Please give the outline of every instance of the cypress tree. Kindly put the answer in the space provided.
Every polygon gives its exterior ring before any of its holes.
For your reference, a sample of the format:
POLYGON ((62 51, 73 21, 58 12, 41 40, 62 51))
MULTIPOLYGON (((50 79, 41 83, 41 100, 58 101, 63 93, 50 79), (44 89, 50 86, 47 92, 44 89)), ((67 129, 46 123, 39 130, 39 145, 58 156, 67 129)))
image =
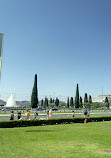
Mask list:
POLYGON ((84 98, 84 103, 88 103, 88 99, 87 94, 86 92, 84 98))
POLYGON ((81 108, 83 104, 82 101, 82 97, 80 95, 80 106, 81 108))
POLYGON ((48 107, 48 99, 49 98, 45 97, 44 105, 47 107, 48 107))
POLYGON ((34 85, 32 91, 31 100, 31 104, 32 108, 36 108, 38 103, 38 96, 37 83, 37 74, 35 74, 35 78, 34 85))
POLYGON ((71 97, 70 100, 70 106, 73 107, 74 107, 73 97, 71 97))
POLYGON ((106 107, 109 108, 109 101, 107 96, 105 99, 105 101, 106 107))
POLYGON ((50 100, 50 104, 54 102, 53 101, 51 97, 50 100))
POLYGON ((56 101, 53 99, 52 102, 53 103, 56 101))
POLYGON ((75 102, 75 108, 79 108, 79 88, 77 83, 76 91, 75 102))
POLYGON ((60 99, 56 98, 55 103, 55 104, 58 108, 59 104, 59 100, 60 99))
POLYGON ((105 99, 105 103, 109 103, 107 96, 105 99))
POLYGON ((43 98, 41 101, 41 107, 43 107, 43 98))
POLYGON ((92 104, 92 98, 90 94, 89 97, 89 103, 92 104))
POLYGON ((69 96, 67 99, 67 106, 69 109, 69 96))

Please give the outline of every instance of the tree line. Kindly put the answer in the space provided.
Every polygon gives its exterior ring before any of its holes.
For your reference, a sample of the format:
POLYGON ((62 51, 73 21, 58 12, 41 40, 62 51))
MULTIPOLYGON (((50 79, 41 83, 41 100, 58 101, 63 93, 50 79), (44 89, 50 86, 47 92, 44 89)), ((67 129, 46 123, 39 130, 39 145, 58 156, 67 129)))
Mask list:
MULTIPOLYGON (((84 101, 82 98, 79 94, 79 86, 77 83, 76 92, 75 98, 71 97, 69 98, 68 96, 66 106, 68 109, 69 107, 78 109, 79 108, 91 108, 92 105, 94 105, 92 101, 92 99, 91 95, 88 96, 86 92, 84 96, 84 101)), ((33 87, 32 91, 31 100, 31 106, 32 108, 36 108, 38 106, 38 102, 39 104, 40 105, 42 106, 40 107, 45 107, 45 108, 49 106, 50 105, 52 105, 52 107, 57 106, 55 107, 59 107, 60 104, 61 106, 59 99, 58 100, 57 96, 55 100, 51 98, 50 99, 49 101, 47 97, 45 97, 45 100, 42 99, 40 104, 38 101, 38 96, 37 81, 37 74, 35 74, 35 78, 33 87)), ((109 101, 107 97, 105 99, 105 105, 108 109, 109 107, 109 101)))

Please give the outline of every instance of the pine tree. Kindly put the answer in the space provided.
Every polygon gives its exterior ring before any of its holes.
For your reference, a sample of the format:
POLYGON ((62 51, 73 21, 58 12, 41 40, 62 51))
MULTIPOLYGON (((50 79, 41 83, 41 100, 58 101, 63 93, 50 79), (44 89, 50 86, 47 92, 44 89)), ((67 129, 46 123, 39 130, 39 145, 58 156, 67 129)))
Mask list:
POLYGON ((84 98, 84 103, 88 103, 88 99, 87 94, 86 92, 84 98))
POLYGON ((76 91, 75 102, 75 108, 79 108, 79 88, 77 83, 76 91))
POLYGON ((70 105, 73 109, 74 105, 73 96, 72 98, 71 96, 70 101, 70 105))
POLYGON ((92 104, 92 98, 90 94, 89 97, 89 103, 92 104))
POLYGON ((36 108, 38 103, 38 96, 37 83, 37 74, 35 74, 35 78, 34 85, 32 91, 31 100, 31 104, 32 108, 36 108))
POLYGON ((67 106, 69 109, 69 96, 67 99, 67 106))

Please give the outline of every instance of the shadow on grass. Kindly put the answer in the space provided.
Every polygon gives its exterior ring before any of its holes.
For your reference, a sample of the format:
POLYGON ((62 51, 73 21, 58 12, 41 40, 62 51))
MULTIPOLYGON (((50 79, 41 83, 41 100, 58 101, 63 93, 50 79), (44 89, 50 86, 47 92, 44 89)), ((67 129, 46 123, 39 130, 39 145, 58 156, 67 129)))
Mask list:
POLYGON ((28 130, 25 132, 55 132, 55 130, 28 130))

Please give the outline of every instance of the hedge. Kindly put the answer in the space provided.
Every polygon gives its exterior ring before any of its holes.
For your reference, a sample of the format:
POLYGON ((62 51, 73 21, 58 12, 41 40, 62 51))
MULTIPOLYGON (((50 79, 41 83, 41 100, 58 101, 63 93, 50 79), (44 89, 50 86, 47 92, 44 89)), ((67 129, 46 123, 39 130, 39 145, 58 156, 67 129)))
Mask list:
POLYGON ((36 119, 34 120, 26 120, 10 121, 0 121, 0 128, 6 128, 21 127, 36 126, 49 125, 62 124, 77 123, 84 123, 84 120, 87 119, 88 119, 88 122, 94 122, 107 121, 111 121, 111 116, 107 116, 109 117, 87 117, 89 118, 85 117, 87 118, 82 117, 78 118, 61 118, 57 119, 41 120, 36 119))

